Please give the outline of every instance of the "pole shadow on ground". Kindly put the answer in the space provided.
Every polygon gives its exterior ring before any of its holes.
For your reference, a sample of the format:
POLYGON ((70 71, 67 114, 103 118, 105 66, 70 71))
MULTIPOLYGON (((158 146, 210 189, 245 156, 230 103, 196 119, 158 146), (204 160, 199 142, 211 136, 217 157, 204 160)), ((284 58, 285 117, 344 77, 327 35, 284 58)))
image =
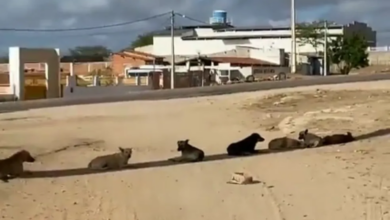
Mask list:
MULTIPOLYGON (((98 173, 111 172, 117 172, 127 170, 135 170, 149 168, 153 168, 162 167, 184 165, 189 163, 176 163, 166 160, 160 160, 156 161, 141 162, 137 163, 131 164, 124 168, 125 169, 115 170, 97 171, 84 168, 65 169, 59 170, 35 171, 30 171, 21 177, 26 179, 37 178, 47 178, 62 177, 73 176, 94 174, 98 173)), ((230 159, 245 158, 261 156, 266 154, 285 153, 290 151, 299 150, 303 149, 289 149, 291 150, 280 151, 258 150, 257 154, 255 154, 250 156, 240 157, 229 156, 225 153, 221 154, 209 155, 205 157, 204 161, 193 163, 194 166, 197 163, 206 163, 214 161, 226 160, 230 159)), ((390 133, 390 128, 377 130, 366 134, 363 134, 355 137, 356 141, 360 141, 377 137, 389 135, 390 133)))

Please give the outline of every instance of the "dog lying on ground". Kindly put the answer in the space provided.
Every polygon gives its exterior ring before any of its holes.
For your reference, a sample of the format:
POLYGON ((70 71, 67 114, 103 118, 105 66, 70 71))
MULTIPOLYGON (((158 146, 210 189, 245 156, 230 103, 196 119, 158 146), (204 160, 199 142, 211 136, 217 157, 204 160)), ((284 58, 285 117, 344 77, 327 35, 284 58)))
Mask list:
POLYGON ((186 140, 179 140, 177 143, 178 146, 177 151, 181 152, 181 155, 182 156, 169 159, 169 161, 176 162, 198 162, 203 160, 205 156, 205 155, 204 151, 189 144, 189 139, 186 140))
POLYGON ((227 147, 227 151, 228 155, 233 156, 244 156, 253 154, 258 152, 255 149, 256 146, 258 142, 264 142, 262 141, 266 140, 257 133, 252 133, 251 135, 240 141, 233 143, 232 143, 227 147))
POLYGON ((8 182, 9 179, 11 179, 19 177, 25 172, 24 169, 23 163, 26 162, 32 163, 36 161, 34 157, 33 158, 29 152, 25 150, 21 150, 14 154, 8 158, 0 160, 0 179, 5 182, 8 182))
POLYGON ((323 145, 329 145, 342 144, 354 141, 355 139, 350 131, 345 134, 338 134, 328 135, 324 137, 323 138, 323 145))
POLYGON ((268 149, 272 151, 281 151, 297 149, 305 148, 305 145, 303 141, 301 141, 291 138, 286 137, 282 137, 280 138, 276 138, 270 141, 268 145, 268 149))
POLYGON ((323 146, 323 138, 315 134, 311 133, 308 132, 308 129, 305 130, 300 132, 299 133, 298 140, 302 140, 303 141, 306 148, 314 148, 323 146))
POLYGON ((123 168, 128 165, 128 162, 132 155, 132 148, 123 148, 119 147, 120 152, 108 155, 99 156, 91 160, 89 164, 88 163, 88 168, 94 170, 104 170, 119 169, 123 168))

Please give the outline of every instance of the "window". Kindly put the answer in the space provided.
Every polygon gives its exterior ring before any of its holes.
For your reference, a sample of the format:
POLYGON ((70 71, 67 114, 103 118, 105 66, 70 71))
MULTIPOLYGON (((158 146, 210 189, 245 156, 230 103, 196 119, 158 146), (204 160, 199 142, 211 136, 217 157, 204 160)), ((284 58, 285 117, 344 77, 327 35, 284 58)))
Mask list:
POLYGON ((228 76, 229 75, 227 70, 220 70, 221 74, 221 76, 228 76))
POLYGON ((146 77, 150 74, 147 72, 132 72, 128 73, 128 76, 131 77, 136 77, 137 76, 142 77, 146 77))

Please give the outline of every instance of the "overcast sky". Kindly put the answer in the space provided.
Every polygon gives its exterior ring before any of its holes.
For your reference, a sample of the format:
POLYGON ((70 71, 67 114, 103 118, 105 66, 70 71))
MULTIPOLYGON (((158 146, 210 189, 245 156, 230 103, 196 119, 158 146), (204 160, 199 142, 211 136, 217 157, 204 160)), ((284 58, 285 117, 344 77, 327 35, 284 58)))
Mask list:
MULTIPOLYGON (((260 0, 247 0, 243 1, 231 0, 166 0, 162 1, 152 0, 135 1, 125 0, 14 0, 10 1, 2 1, 0 17, 0 28, 72 28, 103 25, 135 20, 174 10, 200 20, 207 21, 214 9, 226 10, 236 26, 272 24, 270 25, 289 25, 290 1, 286 0, 274 0, 270 1, 260 0)), ((72 47, 86 45, 104 45, 114 50, 128 46, 137 35, 169 25, 169 15, 149 21, 115 28, 89 31, 53 33, 20 33, 0 32, 0 51, 7 51, 8 46, 43 47, 58 47, 65 49, 72 47)), ((347 23, 354 20, 366 22, 378 31, 378 40, 380 45, 390 45, 390 24, 389 20, 390 0, 296 0, 298 21, 305 21, 319 19, 326 19, 343 23, 347 23)), ((183 25, 196 23, 178 17, 178 24, 183 25)))

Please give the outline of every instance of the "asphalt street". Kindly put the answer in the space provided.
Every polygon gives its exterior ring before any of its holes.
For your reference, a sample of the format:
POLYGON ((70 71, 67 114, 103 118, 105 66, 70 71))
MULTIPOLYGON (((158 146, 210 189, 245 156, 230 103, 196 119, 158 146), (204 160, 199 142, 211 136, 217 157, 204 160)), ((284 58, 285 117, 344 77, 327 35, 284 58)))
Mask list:
POLYGON ((332 76, 298 80, 276 81, 237 84, 220 86, 187 88, 171 90, 156 90, 132 92, 128 94, 96 96, 77 98, 68 98, 50 99, 14 102, 5 102, 0 104, 0 113, 8 112, 21 111, 31 109, 76 105, 103 103, 119 102, 141 100, 161 100, 183 98, 193 97, 210 96, 256 91, 305 86, 348 83, 355 82, 375 81, 384 80, 390 80, 390 74, 379 74, 377 75, 367 75, 345 76, 332 76))

